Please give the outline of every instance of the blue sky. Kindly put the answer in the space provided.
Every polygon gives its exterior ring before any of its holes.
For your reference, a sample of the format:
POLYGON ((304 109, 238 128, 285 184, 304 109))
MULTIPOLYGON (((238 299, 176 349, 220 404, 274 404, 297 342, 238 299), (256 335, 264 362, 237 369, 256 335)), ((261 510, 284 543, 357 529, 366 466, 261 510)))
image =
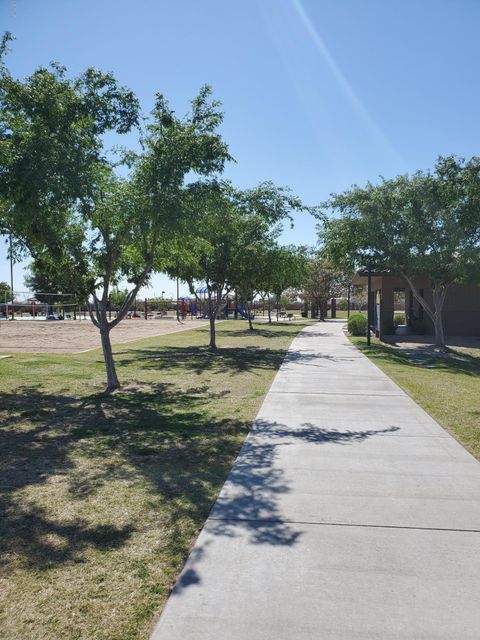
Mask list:
MULTIPOLYGON (((224 109, 225 119, 222 132, 237 162, 226 169, 226 176, 243 188, 267 179, 289 187, 309 204, 318 204, 332 192, 371 180, 430 167, 438 154, 474 155, 480 153, 479 106, 480 2, 474 0, 172 0, 0 0, 0 28, 12 31, 16 37, 8 62, 12 74, 23 77, 54 59, 63 63, 74 76, 90 65, 111 71, 137 94, 146 113, 152 108, 154 92, 162 92, 180 114, 188 109, 188 103, 203 83, 211 84, 224 109)), ((315 221, 305 216, 296 219, 295 229, 285 231, 283 241, 299 244, 315 244, 315 221)), ((174 284, 157 274, 147 295, 174 292, 174 284)), ((0 280, 10 280, 4 245, 0 249, 0 280)), ((15 265, 15 290, 23 290, 22 265, 15 265)))

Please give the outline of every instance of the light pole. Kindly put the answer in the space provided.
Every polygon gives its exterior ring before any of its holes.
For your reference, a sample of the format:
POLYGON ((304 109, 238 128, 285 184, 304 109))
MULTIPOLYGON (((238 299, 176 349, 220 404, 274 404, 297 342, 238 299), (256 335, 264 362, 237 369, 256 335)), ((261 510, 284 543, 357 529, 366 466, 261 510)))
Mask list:
POLYGON ((176 293, 177 301, 176 310, 177 322, 181 321, 180 320, 179 311, 179 279, 177 276, 176 289, 176 293))
POLYGON ((372 289, 371 274, 371 265, 369 262, 368 267, 368 284, 367 291, 368 289, 367 298, 367 345, 370 346, 371 342, 370 328, 371 324, 371 293, 372 289))
POLYGON ((12 236, 10 232, 9 237, 9 242, 10 264, 10 272, 11 288, 11 292, 12 309, 11 311, 12 319, 13 321, 15 316, 14 313, 14 291, 13 268, 13 263, 12 240, 12 236))

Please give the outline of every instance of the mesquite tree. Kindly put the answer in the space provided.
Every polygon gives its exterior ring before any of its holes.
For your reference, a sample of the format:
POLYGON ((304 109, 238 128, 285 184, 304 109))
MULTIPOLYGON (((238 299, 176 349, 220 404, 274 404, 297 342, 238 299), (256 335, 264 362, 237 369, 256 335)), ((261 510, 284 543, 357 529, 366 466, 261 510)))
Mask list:
MULTIPOLYGON (((244 257, 243 263, 238 273, 239 291, 244 292, 245 304, 257 296, 266 301, 269 323, 272 323, 271 313, 273 300, 276 300, 278 321, 278 305, 280 297, 285 290, 299 287, 303 281, 306 264, 306 251, 304 247, 286 246, 280 246, 275 240, 279 232, 275 229, 275 232, 254 243, 248 253, 244 257)), ((253 328, 250 322, 250 328, 253 328)))
POLYGON ((306 264, 306 251, 305 247, 296 247, 292 245, 284 246, 275 245, 264 253, 259 264, 259 269, 256 289, 258 294, 262 298, 267 301, 269 323, 272 324, 271 311, 271 300, 275 298, 276 306, 276 319, 279 320, 279 304, 282 293, 287 289, 300 287, 304 279, 306 264))
POLYGON ((373 268, 398 273, 409 283, 413 294, 434 324, 436 345, 445 346, 442 316, 442 309, 449 285, 469 280, 479 282, 480 275, 480 158, 474 157, 468 161, 451 156, 438 158, 433 172, 418 172, 411 176, 400 176, 391 180, 384 180, 378 185, 367 184, 365 188, 355 187, 340 195, 335 195, 324 205, 341 216, 326 222, 320 232, 325 249, 338 266, 358 268, 370 263, 373 268), (433 304, 429 304, 421 295, 415 284, 415 276, 428 276, 432 288, 433 304))
MULTIPOLYGON (((117 177, 115 164, 105 152, 103 134, 110 130, 124 134, 138 123, 138 103, 133 93, 119 86, 112 76, 90 69, 76 79, 69 80, 63 67, 56 65, 49 69, 40 69, 24 81, 13 79, 2 62, 0 73, 0 227, 12 233, 20 245, 27 248, 34 259, 35 268, 54 274, 58 268, 76 296, 93 301, 89 308, 92 321, 99 330, 107 372, 107 392, 119 387, 110 340, 110 332, 125 316, 138 291, 147 281, 153 269, 159 244, 181 220, 183 211, 180 205, 185 177, 193 172, 204 176, 221 170, 229 157, 227 149, 216 130, 223 119, 217 103, 209 100, 209 87, 204 87, 192 103, 191 111, 183 118, 177 118, 161 94, 157 95, 152 117, 142 141, 143 152, 136 157, 128 156, 130 171, 126 177, 117 177), (108 321, 108 298, 111 286, 123 280, 131 284, 129 291, 114 320, 108 321)), ((4 37, 0 53, 5 53, 7 41, 4 37)))
POLYGON ((209 183, 197 183, 186 189, 184 200, 185 223, 181 236, 181 251, 178 245, 168 270, 171 276, 180 278, 188 283, 191 293, 195 293, 196 283, 201 282, 205 285, 207 293, 210 334, 209 349, 217 350, 215 323, 225 296, 236 287, 241 286, 246 262, 251 261, 250 267, 261 268, 255 261, 261 247, 277 234, 277 224, 290 217, 292 211, 308 209, 298 199, 291 195, 288 189, 278 187, 269 182, 262 183, 253 189, 245 190, 234 189, 230 183, 214 181, 209 183))
POLYGON ((345 275, 337 269, 330 258, 320 251, 313 253, 306 262, 303 280, 301 290, 301 296, 307 304, 311 305, 312 319, 315 314, 317 308, 321 322, 325 320, 328 301, 332 298, 343 294, 348 285, 349 275, 345 275))

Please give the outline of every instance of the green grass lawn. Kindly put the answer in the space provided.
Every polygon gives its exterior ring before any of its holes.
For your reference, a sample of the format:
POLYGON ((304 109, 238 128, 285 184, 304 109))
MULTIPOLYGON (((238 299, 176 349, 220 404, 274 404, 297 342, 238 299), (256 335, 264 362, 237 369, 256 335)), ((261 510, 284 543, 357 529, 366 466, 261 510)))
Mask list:
POLYGON ((218 325, 219 354, 207 351, 208 327, 114 347, 122 389, 112 397, 103 397, 105 374, 100 350, 77 355, 17 355, 0 361, 0 625, 2 640, 89 639, 125 640, 148 637, 152 625, 222 485, 252 421, 293 337, 308 323, 257 324, 255 333, 248 332, 247 323, 230 321, 218 325))
POLYGON ((373 338, 370 349, 366 344, 365 338, 350 338, 355 345, 397 383, 419 404, 445 428, 469 451, 480 461, 480 349, 450 349, 433 353, 428 351, 412 351, 410 355, 400 349, 389 346, 373 338))

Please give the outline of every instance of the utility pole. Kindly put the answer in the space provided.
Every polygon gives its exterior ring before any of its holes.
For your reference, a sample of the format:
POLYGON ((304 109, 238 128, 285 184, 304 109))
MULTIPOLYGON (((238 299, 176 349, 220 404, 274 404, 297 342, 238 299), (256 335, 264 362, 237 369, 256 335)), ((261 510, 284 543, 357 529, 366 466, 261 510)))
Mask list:
POLYGON ((177 277, 176 288, 176 292, 177 302, 176 309, 177 321, 178 323, 180 321, 179 317, 179 278, 177 277))
POLYGON ((14 306, 14 290, 13 267, 13 263, 12 240, 12 236, 10 232, 9 237, 9 242, 10 264, 10 269, 11 291, 12 306, 11 311, 12 319, 13 321, 15 317, 14 306))
POLYGON ((370 328, 371 324, 371 294, 372 290, 371 273, 371 265, 369 262, 368 267, 368 279, 367 310, 367 345, 370 346, 371 342, 370 328))

